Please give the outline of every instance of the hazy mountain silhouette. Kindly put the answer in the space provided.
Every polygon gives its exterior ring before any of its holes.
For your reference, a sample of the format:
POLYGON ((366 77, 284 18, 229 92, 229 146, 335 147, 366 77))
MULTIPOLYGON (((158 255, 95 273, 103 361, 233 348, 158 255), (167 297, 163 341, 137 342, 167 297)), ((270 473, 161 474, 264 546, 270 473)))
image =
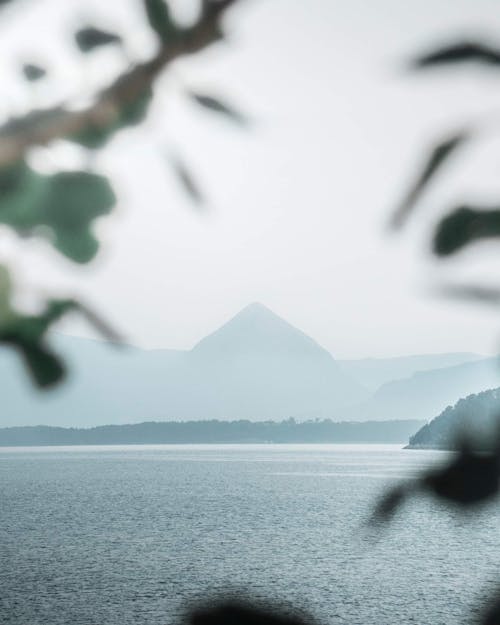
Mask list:
POLYGON ((498 376, 493 358, 416 374, 408 378, 384 384, 372 396, 358 380, 366 379, 373 388, 376 378, 381 379, 390 374, 399 378, 423 364, 453 362, 474 358, 469 353, 359 361, 342 361, 342 366, 322 347, 311 338, 260 304, 251 304, 188 351, 117 348, 98 341, 58 335, 53 337, 56 347, 67 357, 73 374, 58 392, 36 393, 23 374, 17 356, 7 350, 0 350, 0 368, 2 400, 0 411, 0 426, 39 425, 85 427, 104 424, 131 423, 149 420, 170 420, 237 419, 266 420, 331 418, 338 421, 347 419, 360 420, 420 419, 427 420, 461 396, 497 385, 498 376))
POLYGON ((218 360, 222 357, 245 357, 250 354, 256 354, 260 357, 279 355, 292 358, 296 357, 317 359, 322 357, 325 362, 332 363, 333 359, 329 352, 323 348, 309 336, 293 326, 260 303, 252 303, 244 308, 220 328, 201 340, 190 352, 194 355, 212 360, 218 360))
POLYGON ((338 360, 337 362, 345 372, 365 387, 371 391, 375 391, 385 383, 410 377, 420 371, 426 371, 449 367, 485 359, 484 355, 466 352, 414 355, 388 358, 373 358, 346 360, 338 360))
POLYGON ((349 418, 360 420, 389 420, 401 418, 422 419, 428 420, 440 412, 450 404, 455 404, 461 397, 487 389, 498 385, 500 381, 500 372, 497 358, 488 358, 482 360, 449 367, 426 371, 420 371, 405 379, 392 381, 381 386, 368 400, 353 408, 348 414, 349 418))
POLYGON ((42 396, 31 391, 17 369, 12 367, 12 358, 4 357, 0 360, 0 370, 3 375, 2 406, 0 413, 0 426, 38 424, 83 426, 153 419, 280 419, 290 417, 341 417, 344 407, 368 396, 368 392, 341 370, 331 355, 312 339, 260 304, 252 304, 244 309, 220 328, 199 342, 191 351, 122 349, 111 349, 99 342, 59 336, 57 342, 70 361, 76 373, 60 391, 42 396))

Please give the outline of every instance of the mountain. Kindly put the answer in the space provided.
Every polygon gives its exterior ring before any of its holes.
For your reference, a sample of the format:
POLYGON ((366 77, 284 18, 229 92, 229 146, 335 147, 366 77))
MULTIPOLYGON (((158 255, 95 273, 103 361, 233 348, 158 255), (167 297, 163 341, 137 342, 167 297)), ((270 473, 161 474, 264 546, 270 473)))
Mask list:
POLYGON ((213 417, 237 417, 251 419, 319 416, 326 417, 338 414, 340 409, 368 395, 367 391, 343 372, 329 353, 312 339, 282 319, 260 304, 252 304, 244 309, 221 328, 198 343, 189 354, 188 365, 190 373, 196 379, 196 393, 202 397, 205 407, 209 407, 213 417))
POLYGON ((483 355, 465 352, 415 355, 387 358, 371 358, 351 360, 337 360, 340 367, 349 375, 370 391, 375 391, 385 383, 413 376, 416 372, 445 368, 484 359, 483 355))
POLYGON ((424 426, 411 438, 408 448, 413 449, 438 449, 453 450, 459 446, 461 437, 466 436, 468 440, 473 441, 473 445, 479 449, 488 449, 494 445, 498 432, 500 413, 500 387, 471 395, 458 401, 453 407, 449 406, 428 424, 424 426))
POLYGON ((193 421, 147 422, 135 424, 101 426, 92 428, 66 428, 41 426, 0 428, 0 446, 81 445, 148 444, 229 443, 402 443, 424 423, 417 421, 365 422, 334 422, 330 420, 319 420, 300 422, 290 419, 283 421, 267 421, 255 422, 247 420, 231 421, 210 420, 202 421, 193 421))
POLYGON ((497 386, 500 382, 500 371, 497 358, 489 358, 481 360, 429 371, 420 371, 407 378, 390 382, 383 385, 367 400, 349 410, 346 414, 349 418, 359 420, 389 420, 402 418, 427 420, 442 411, 445 407, 458 401, 461 397, 497 386))
POLYGON ((54 339, 58 349, 67 356, 74 374, 59 391, 41 394, 32 390, 10 354, 2 353, 0 359, 2 402, 0 410, 0 426, 41 424, 65 426, 87 426, 108 423, 138 422, 147 419, 248 419, 252 420, 341 416, 345 407, 367 397, 369 393, 341 369, 330 354, 312 339, 260 304, 252 304, 244 309, 215 332, 203 339, 190 351, 160 350, 149 351, 132 348, 112 348, 100 342, 59 336, 54 339))
POLYGON ((172 350, 146 350, 130 347, 119 347, 93 340, 57 335, 49 337, 54 346, 69 362, 71 374, 67 382, 55 392, 39 393, 32 388, 23 371, 17 355, 6 349, 0 350, 0 376, 1 384, 0 427, 22 425, 40 425, 86 427, 104 424, 135 423, 147 420, 175 420, 236 419, 265 420, 325 418, 361 421, 413 419, 426 421, 462 396, 498 386, 500 378, 494 358, 477 360, 474 354, 441 354, 388 359, 338 362, 318 343, 261 304, 251 304, 188 351, 172 350), (392 378, 371 393, 362 382, 371 389, 388 376, 392 378), (436 366, 431 371, 414 371, 425 366, 436 366))

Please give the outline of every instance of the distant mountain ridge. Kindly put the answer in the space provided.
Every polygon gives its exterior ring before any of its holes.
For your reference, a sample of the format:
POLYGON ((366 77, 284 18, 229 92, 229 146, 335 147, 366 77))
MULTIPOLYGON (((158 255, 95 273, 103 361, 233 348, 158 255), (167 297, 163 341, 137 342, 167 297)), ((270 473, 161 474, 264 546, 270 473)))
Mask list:
POLYGON ((261 304, 251 304, 189 350, 144 350, 132 347, 116 347, 97 341, 59 335, 50 338, 69 362, 73 374, 58 392, 40 394, 33 390, 23 374, 17 356, 7 350, 0 350, 0 427, 22 425, 40 425, 85 427, 109 424, 135 423, 153 419, 165 421, 219 419, 281 420, 291 417, 302 420, 312 418, 361 421, 410 419, 427 420, 464 394, 480 391, 499 384, 495 359, 485 359, 473 354, 441 354, 390 359, 367 359, 363 361, 337 361, 318 343, 261 304), (419 371, 423 364, 441 367, 430 371, 419 371))
POLYGON ((378 420, 400 418, 403 413, 407 418, 428 420, 437 414, 447 406, 456 402, 461 397, 497 386, 500 382, 500 374, 497 358, 488 358, 481 360, 428 371, 418 371, 408 378, 401 379, 383 384, 369 399, 348 410, 348 417, 356 420, 373 419, 378 420))
POLYGON ((419 372, 441 369, 486 359, 488 357, 468 352, 451 353, 429 354, 403 356, 388 358, 370 358, 350 360, 338 360, 337 362, 346 373, 353 377, 360 383, 371 391, 375 391, 384 384, 409 377, 419 372))
POLYGON ((170 420, 209 419, 250 419, 254 420, 341 416, 345 407, 369 395, 368 391, 344 372, 329 353, 312 339, 260 304, 251 304, 217 330, 203 339, 190 351, 122 349, 111 349, 97 342, 59 337, 56 342, 72 364, 76 375, 56 393, 40 395, 31 391, 17 370, 11 369, 5 358, 0 360, 0 372, 3 381, 0 426, 42 424, 68 426, 82 426, 139 421, 149 418, 170 420))

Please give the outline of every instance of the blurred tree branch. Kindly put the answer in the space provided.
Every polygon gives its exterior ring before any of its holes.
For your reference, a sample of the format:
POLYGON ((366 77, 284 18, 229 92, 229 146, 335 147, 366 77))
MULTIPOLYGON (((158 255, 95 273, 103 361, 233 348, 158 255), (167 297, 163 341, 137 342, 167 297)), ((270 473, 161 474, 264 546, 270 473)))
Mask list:
POLYGON ((33 111, 24 116, 11 119, 0 127, 0 167, 5 167, 22 159, 30 148, 45 145, 57 139, 66 139, 90 128, 103 130, 114 128, 121 118, 123 110, 135 102, 150 90, 157 77, 170 64, 181 57, 193 54, 222 39, 221 19, 228 8, 235 4, 239 0, 205 0, 202 4, 199 16, 194 24, 186 28, 174 28, 172 37, 162 42, 158 53, 151 59, 132 68, 120 76, 109 86, 98 93, 89 107, 80 111, 71 111, 63 104, 46 109, 33 111))

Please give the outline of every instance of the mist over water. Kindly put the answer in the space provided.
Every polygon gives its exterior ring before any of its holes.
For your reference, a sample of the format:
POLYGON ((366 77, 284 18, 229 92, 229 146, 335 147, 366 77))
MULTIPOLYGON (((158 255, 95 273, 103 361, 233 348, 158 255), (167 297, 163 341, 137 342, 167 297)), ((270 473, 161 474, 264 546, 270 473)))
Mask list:
POLYGON ((470 623, 472 609, 496 582, 500 512, 497 505, 464 517, 428 499, 415 500, 406 506, 379 538, 361 527, 371 512, 376 495, 395 481, 413 476, 422 468, 445 459, 445 453, 405 451, 394 445, 167 445, 159 446, 0 449, 0 589, 0 622, 39 624, 140 623, 155 625, 178 622, 187 605, 202 598, 239 593, 256 599, 294 605, 325 623, 470 623))

